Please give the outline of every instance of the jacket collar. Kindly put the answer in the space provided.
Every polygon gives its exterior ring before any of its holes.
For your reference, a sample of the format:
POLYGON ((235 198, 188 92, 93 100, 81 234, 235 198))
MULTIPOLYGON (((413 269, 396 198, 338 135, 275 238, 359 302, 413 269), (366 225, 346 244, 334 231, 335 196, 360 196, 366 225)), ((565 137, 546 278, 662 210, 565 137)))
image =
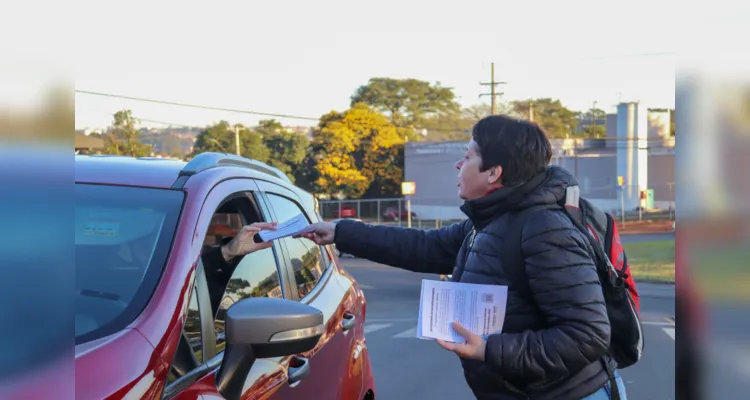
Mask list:
POLYGON ((477 199, 465 201, 460 208, 467 216, 477 230, 481 230, 488 225, 490 221, 499 216, 508 212, 524 208, 522 202, 525 197, 539 188, 547 180, 550 170, 546 169, 521 185, 510 187, 502 187, 491 191, 486 195, 477 199))

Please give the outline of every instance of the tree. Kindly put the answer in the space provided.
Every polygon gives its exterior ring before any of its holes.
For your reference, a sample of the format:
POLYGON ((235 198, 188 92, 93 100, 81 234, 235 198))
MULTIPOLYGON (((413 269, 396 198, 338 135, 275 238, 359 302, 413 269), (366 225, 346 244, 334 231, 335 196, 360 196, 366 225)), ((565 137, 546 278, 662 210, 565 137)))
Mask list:
MULTIPOLYGON (((236 142, 234 130, 227 121, 222 121, 214 125, 208 127, 199 133, 196 139, 192 156, 205 152, 220 152, 236 154, 236 142)), ((244 157, 257 160, 263 162, 267 162, 269 158, 269 151, 263 142, 263 139, 260 134, 241 125, 237 125, 240 141, 240 155, 244 157)))
POLYGON ((456 114, 460 113, 460 105, 456 102, 456 97, 451 88, 442 87, 439 82, 434 84, 416 79, 397 79, 377 77, 369 79, 368 84, 359 87, 351 98, 351 106, 361 102, 370 105, 377 111, 385 114, 393 124, 404 127, 408 126, 421 127, 421 123, 428 118, 433 118, 439 115, 456 114))
POLYGON ((539 99, 531 99, 512 102, 513 112, 528 119, 530 107, 533 111, 533 121, 539 125, 550 138, 566 138, 574 132, 578 124, 577 113, 563 106, 559 100, 553 100, 549 98, 543 98, 539 99))
POLYGON ((309 144, 307 137, 285 129, 278 121, 272 120, 261 120, 256 130, 261 136, 270 153, 268 163, 285 173, 294 182, 296 179, 297 171, 301 166, 306 157, 309 144))
POLYGON ((581 135, 586 138, 606 138, 606 127, 602 125, 588 125, 583 128, 581 135))
POLYGON ((578 127, 575 133, 575 136, 580 136, 586 138, 602 138, 606 137, 606 112, 598 108, 593 108, 583 112, 577 113, 578 127))
POLYGON ((297 186, 309 192, 313 192, 318 191, 317 182, 320 177, 320 174, 317 167, 318 161, 321 157, 321 153, 320 148, 313 143, 309 148, 300 166, 294 170, 294 181, 297 186))
POLYGON ((462 109, 462 118, 474 121, 478 121, 485 117, 489 116, 491 113, 491 107, 486 104, 477 104, 462 109))
POLYGON ((121 110, 114 114, 112 125, 108 134, 104 136, 104 150, 106 154, 127 155, 133 157, 142 157, 151 155, 151 146, 143 143, 139 140, 140 134, 137 128, 137 121, 132 115, 132 110, 121 110))
POLYGON ((249 289, 251 285, 246 279, 238 278, 232 278, 227 284, 226 291, 231 293, 235 293, 249 289))
POLYGON ((577 113, 579 120, 591 122, 594 118, 598 121, 606 118, 606 113, 604 110, 597 108, 593 108, 583 112, 577 113))
POLYGON ((318 174, 316 185, 319 190, 333 196, 341 193, 350 198, 359 198, 372 186, 371 194, 398 193, 398 189, 403 177, 403 145, 405 136, 413 134, 411 129, 398 128, 389 122, 387 118, 364 103, 357 103, 344 113, 332 112, 321 117, 321 121, 314 133, 314 147, 317 151, 316 169, 318 174))

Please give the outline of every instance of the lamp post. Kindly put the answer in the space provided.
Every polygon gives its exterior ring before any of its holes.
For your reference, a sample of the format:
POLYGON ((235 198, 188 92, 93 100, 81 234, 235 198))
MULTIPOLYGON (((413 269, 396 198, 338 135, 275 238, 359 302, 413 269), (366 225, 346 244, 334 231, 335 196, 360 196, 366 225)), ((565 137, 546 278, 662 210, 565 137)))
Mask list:
POLYGON ((240 145, 239 130, 239 126, 240 125, 236 124, 234 126, 235 141, 236 151, 236 155, 240 156, 241 151, 240 150, 240 145))

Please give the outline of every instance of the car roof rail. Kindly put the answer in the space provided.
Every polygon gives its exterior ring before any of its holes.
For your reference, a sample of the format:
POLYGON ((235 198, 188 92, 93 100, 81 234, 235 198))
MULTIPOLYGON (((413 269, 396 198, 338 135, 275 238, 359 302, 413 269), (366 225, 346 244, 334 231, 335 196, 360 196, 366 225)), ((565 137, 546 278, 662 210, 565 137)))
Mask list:
POLYGON ((208 169, 223 166, 235 166, 247 168, 270 175, 290 183, 292 183, 289 177, 277 168, 271 166, 265 163, 255 160, 231 154, 214 152, 205 152, 197 155, 188 162, 179 173, 179 176, 191 176, 208 169))

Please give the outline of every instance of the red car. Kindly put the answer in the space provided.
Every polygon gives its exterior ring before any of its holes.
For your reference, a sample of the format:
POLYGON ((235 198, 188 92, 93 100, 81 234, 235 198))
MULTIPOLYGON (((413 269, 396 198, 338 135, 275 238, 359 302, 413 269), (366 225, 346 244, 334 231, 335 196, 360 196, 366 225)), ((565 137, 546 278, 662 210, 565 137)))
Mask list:
MULTIPOLYGON (((381 216, 386 220, 399 221, 402 219, 408 219, 409 215, 406 208, 402 208, 399 212, 399 207, 395 206, 388 206, 381 216)), ((411 218, 416 220, 416 214, 413 212, 411 212, 411 218)))
POLYGON ((333 218, 352 218, 356 217, 356 210, 354 207, 346 205, 342 205, 339 212, 339 210, 338 206, 335 207, 332 212, 333 218), (340 213, 341 215, 338 214, 340 213))
MULTIPOLYGON (((302 212, 310 222, 319 221, 316 198, 291 184, 282 172, 256 161, 226 154, 204 153, 187 162, 110 156, 76 156, 75 253, 76 258, 75 349, 75 399, 125 399, 335 399, 350 400, 375 399, 374 384, 364 333, 366 306, 364 295, 354 278, 341 268, 331 248, 289 237, 273 241, 273 247, 257 251, 228 263, 230 270, 219 269, 204 256, 235 236, 242 226, 257 221, 284 221, 302 212)), ((52 387, 38 398, 56 398, 52 387)))

